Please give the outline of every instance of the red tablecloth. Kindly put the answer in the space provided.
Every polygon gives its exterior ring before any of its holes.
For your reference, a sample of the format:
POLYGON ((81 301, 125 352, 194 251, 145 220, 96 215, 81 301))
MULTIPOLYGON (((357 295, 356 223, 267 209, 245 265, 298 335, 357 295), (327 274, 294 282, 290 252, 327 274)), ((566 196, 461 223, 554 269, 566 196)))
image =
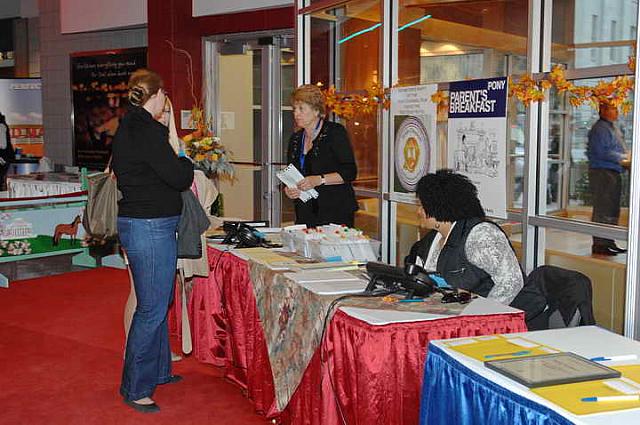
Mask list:
POLYGON ((312 359, 298 388, 283 412, 276 412, 273 380, 266 345, 246 262, 228 253, 209 248, 209 256, 212 272, 209 279, 196 279, 189 301, 189 312, 193 334, 194 354, 200 361, 226 367, 226 377, 241 386, 253 402, 257 411, 282 423, 330 425, 343 423, 342 417, 350 424, 418 424, 420 392, 427 344, 431 340, 457 337, 526 331, 523 313, 474 316, 461 316, 427 321, 374 326, 338 311, 330 322, 321 346, 312 359))

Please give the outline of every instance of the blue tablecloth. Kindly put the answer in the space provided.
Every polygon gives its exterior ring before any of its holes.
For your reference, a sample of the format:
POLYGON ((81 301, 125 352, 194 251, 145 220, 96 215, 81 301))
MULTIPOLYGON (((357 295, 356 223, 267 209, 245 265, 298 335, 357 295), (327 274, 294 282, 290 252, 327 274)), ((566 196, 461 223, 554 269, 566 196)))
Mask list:
POLYGON ((550 409, 514 393, 492 382, 461 364, 440 348, 430 343, 424 374, 420 415, 420 425, 427 425, 564 425, 572 422, 550 409))

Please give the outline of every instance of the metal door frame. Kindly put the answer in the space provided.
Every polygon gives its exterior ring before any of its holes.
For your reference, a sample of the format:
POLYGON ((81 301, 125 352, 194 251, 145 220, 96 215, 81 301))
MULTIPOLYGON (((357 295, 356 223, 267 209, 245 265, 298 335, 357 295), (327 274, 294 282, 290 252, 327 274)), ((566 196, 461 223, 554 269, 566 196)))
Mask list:
POLYGON ((282 120, 281 77, 281 70, 280 63, 282 42, 286 37, 294 41, 294 30, 264 31, 247 33, 225 34, 208 37, 203 39, 204 68, 203 73, 203 90, 205 101, 205 109, 213 121, 212 126, 214 131, 220 128, 221 118, 219 68, 219 43, 228 41, 241 42, 252 50, 260 50, 262 55, 261 68, 262 87, 261 142, 261 158, 257 159, 253 164, 261 170, 260 182, 261 208, 261 217, 253 217, 268 220, 272 226, 280 226, 282 209, 279 186, 275 173, 275 167, 279 162, 280 152, 282 152, 283 128, 282 120))

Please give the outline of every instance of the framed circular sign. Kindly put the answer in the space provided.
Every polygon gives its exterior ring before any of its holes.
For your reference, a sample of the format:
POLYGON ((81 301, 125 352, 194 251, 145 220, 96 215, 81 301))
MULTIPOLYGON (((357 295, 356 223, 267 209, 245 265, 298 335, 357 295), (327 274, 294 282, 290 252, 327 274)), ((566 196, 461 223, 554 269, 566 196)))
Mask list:
POLYGON ((426 129, 420 119, 410 116, 403 120, 398 128, 395 139, 395 164, 396 174, 402 187, 408 191, 415 191, 419 179, 428 172, 431 159, 431 154, 430 143, 426 129))

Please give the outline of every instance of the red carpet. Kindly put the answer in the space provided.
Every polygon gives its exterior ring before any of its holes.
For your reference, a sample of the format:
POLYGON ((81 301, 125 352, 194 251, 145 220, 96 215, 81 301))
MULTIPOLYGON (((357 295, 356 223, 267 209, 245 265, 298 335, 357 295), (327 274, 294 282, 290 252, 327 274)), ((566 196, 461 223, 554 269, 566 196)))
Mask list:
POLYGON ((0 424, 22 425, 53 424, 131 424, 142 425, 267 424, 266 420, 255 414, 249 401, 243 397, 239 388, 225 381, 218 369, 201 364, 190 358, 174 364, 174 373, 184 375, 184 381, 178 384, 159 386, 154 397, 161 408, 161 413, 149 415, 139 414, 124 404, 118 392, 122 363, 122 347, 123 341, 122 312, 129 290, 128 276, 125 271, 108 268, 98 269, 12 283, 9 289, 0 289, 0 424))

